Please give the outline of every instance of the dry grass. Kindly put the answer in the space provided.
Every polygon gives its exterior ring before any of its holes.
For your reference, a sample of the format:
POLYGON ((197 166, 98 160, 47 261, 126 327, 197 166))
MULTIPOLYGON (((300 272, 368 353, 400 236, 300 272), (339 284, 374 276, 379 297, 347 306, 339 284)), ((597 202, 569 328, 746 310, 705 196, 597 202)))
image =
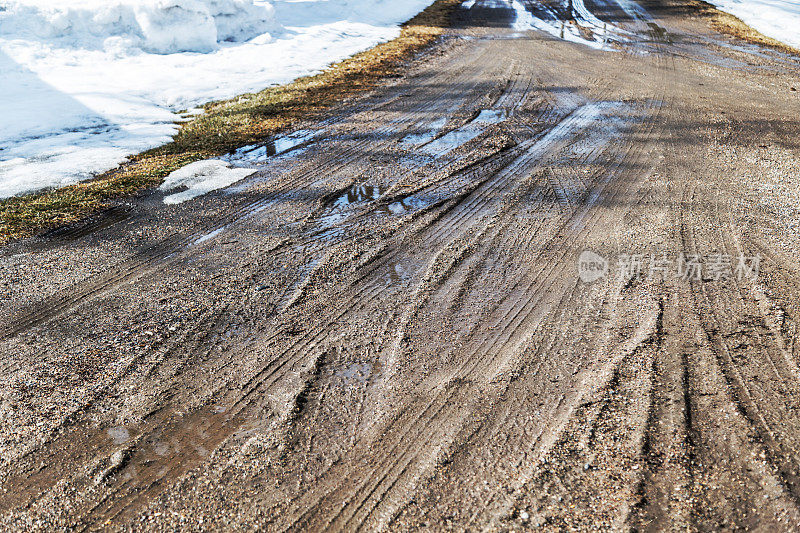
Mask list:
POLYGON ((0 204, 0 244, 50 228, 70 223, 108 206, 111 201, 160 184, 169 173, 191 162, 220 155, 245 145, 262 141, 267 137, 290 128, 299 121, 312 118, 347 98, 376 87, 385 79, 399 76, 407 60, 437 40, 449 25, 451 14, 462 0, 437 0, 434 4, 404 25, 398 38, 356 55, 332 66, 320 74, 299 79, 290 84, 206 105, 205 114, 183 125, 171 143, 131 158, 130 163, 83 183, 50 191, 3 200, 0 204))
POLYGON ((762 34, 749 26, 740 19, 730 14, 718 9, 714 6, 702 0, 690 0, 690 3, 699 10, 699 15, 707 19, 713 29, 739 38, 752 43, 772 48, 787 53, 795 55, 800 55, 800 51, 781 42, 762 34))

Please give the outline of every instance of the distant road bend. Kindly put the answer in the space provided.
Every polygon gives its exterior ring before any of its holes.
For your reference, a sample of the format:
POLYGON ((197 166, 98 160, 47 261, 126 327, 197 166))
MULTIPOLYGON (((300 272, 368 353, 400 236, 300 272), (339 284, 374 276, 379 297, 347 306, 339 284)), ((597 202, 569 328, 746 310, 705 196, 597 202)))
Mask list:
POLYGON ((11 245, 0 253, 0 287, 5 311, 0 318, 0 528, 21 531, 122 529, 163 530, 369 531, 572 529, 634 530, 800 529, 800 246, 800 58, 716 34, 683 0, 478 1, 458 11, 450 37, 411 63, 407 75, 358 100, 345 102, 321 123, 301 125, 308 133, 302 146, 255 161, 260 172, 228 189, 170 207, 156 191, 77 225, 11 245))

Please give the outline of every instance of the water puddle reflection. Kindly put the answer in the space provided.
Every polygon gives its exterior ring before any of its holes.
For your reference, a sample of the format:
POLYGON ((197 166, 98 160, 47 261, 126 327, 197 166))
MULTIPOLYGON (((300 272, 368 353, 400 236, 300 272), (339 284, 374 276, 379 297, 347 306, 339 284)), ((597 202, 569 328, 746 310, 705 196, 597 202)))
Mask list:
MULTIPOLYGON (((353 185, 343 194, 336 199, 329 207, 326 214, 322 216, 318 219, 318 223, 324 227, 333 227, 339 225, 353 214, 352 207, 371 201, 378 200, 387 189, 385 187, 375 186, 361 183, 353 185)), ((322 237, 335 237, 338 233, 327 231, 322 237)))
POLYGON ((124 427, 120 426, 118 427, 114 427, 107 430, 107 435, 114 443, 118 445, 123 444, 129 441, 131 437, 129 431, 124 427))
POLYGON ((372 374, 372 363, 353 363, 339 370, 335 373, 335 377, 341 380, 342 384, 346 385, 355 384, 363 384, 367 382, 372 374))
POLYGON ((425 144, 433 140, 439 133, 446 124, 448 119, 444 117, 429 125, 426 131, 410 134, 404 137, 400 142, 401 145, 405 147, 417 146, 425 144))
POLYGON ((322 132, 322 130, 299 130, 288 135, 271 138, 262 144, 250 145, 243 147, 228 155, 225 159, 232 164, 243 166, 252 165, 261 165, 265 164, 275 157, 283 155, 301 148, 306 147, 318 137, 322 132))
POLYGON ((351 206, 351 205, 379 199, 386 190, 386 188, 364 184, 354 185, 338 198, 333 204, 333 209, 345 209, 351 206))
POLYGON ((412 195, 391 203, 383 207, 380 211, 385 214, 398 215, 402 215, 411 212, 423 209, 433 203, 433 199, 422 198, 418 196, 412 195))
POLYGON ((504 121, 507 117, 507 112, 502 109, 486 109, 479 112, 477 117, 465 125, 448 133, 441 137, 421 147, 421 151, 437 157, 445 155, 453 150, 477 137, 481 134, 490 126, 504 121))

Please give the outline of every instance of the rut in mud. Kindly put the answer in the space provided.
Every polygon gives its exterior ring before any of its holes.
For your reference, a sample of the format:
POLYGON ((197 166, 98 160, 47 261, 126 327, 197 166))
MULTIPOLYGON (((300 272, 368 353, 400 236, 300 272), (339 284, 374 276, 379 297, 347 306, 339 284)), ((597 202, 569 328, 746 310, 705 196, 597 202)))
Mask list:
POLYGON ((232 153, 230 161, 259 171, 235 186, 177 206, 165 206, 157 191, 75 227, 7 247, 0 260, 6 311, 1 321, 0 521, 4 528, 23 530, 126 528, 161 529, 372 530, 569 528, 637 529, 800 528, 800 373, 797 328, 800 278, 794 257, 800 235, 798 92, 799 59, 714 34, 680 1, 477 2, 459 9, 449 38, 416 60, 406 76, 285 138, 232 153), (587 281, 578 260, 589 249, 607 274, 587 281))

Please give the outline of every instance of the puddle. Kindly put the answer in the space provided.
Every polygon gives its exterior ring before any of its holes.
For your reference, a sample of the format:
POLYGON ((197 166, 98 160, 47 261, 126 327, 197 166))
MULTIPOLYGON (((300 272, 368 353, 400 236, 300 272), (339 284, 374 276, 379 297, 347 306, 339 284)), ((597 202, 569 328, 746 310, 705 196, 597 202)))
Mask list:
POLYGON ((119 427, 109 428, 107 432, 109 438, 117 445, 124 444, 130 440, 130 432, 124 427, 119 427))
POLYGON ((484 130, 477 128, 469 128, 465 127, 453 131, 423 147, 422 150, 425 152, 435 156, 440 156, 445 155, 460 146, 472 140, 481 134, 484 130))
POLYGON ((405 282, 410 278, 412 273, 410 269, 401 263, 390 263, 390 269, 384 278, 385 282, 388 284, 399 284, 405 282))
POLYGON ((427 131, 408 135, 401 139, 400 144, 404 146, 416 146, 428 143, 436 137, 447 122, 447 117, 444 117, 432 123, 427 127, 427 131))
MULTIPOLYGON (((330 242, 342 238, 345 234, 344 230, 339 229, 335 228, 331 228, 318 234, 316 238, 320 240, 330 242)), ((321 221, 323 221, 323 226, 329 225, 333 225, 336 223, 327 221, 325 216, 321 221)), ((342 220, 347 219, 346 215, 342 220)))
POLYGON ((386 190, 386 188, 363 184, 353 185, 348 191, 338 198, 333 204, 333 209, 345 209, 354 204, 362 203, 368 201, 373 201, 379 199, 386 190))
POLYGON ((157 441, 152 444, 153 452, 158 456, 163 457, 169 452, 170 448, 167 444, 160 441, 157 441))
MULTIPOLYGON (((350 208, 356 205, 379 199, 387 188, 365 184, 358 184, 352 186, 343 194, 334 201, 327 210, 327 214, 319 217, 318 222, 322 227, 331 227, 336 226, 351 216, 350 208)), ((319 236, 326 239, 326 234, 331 232, 329 231, 319 236)), ((331 237, 336 236, 332 233, 331 237)))
POLYGON ((309 143, 321 134, 323 130, 299 130, 288 135, 272 138, 261 144, 245 146, 228 155, 225 160, 235 164, 248 164, 255 165, 264 164, 272 158, 285 154, 309 143))
POLYGON ((488 126, 504 121, 507 117, 507 111, 500 109, 486 109, 479 112, 477 117, 465 125, 448 133, 441 137, 421 147, 421 151, 437 157, 445 155, 460 146, 472 140, 482 134, 488 126))
POLYGON ((400 215, 418 210, 423 209, 433 203, 433 199, 428 199, 415 196, 409 196, 387 205, 380 210, 385 214, 400 215))
POLYGON ((368 381, 372 373, 372 363, 354 363, 336 372, 335 377, 340 379, 345 384, 363 384, 368 381))
POLYGON ((300 130, 287 136, 275 138, 272 142, 267 142, 266 150, 271 153, 268 155, 280 155, 312 140, 321 133, 319 130, 300 130))
POLYGON ((478 116, 474 119, 473 123, 480 124, 493 124, 501 122, 507 118, 507 114, 506 110, 502 109, 485 109, 480 112, 478 116))
MULTIPOLYGON (((319 240, 332 240, 341 236, 343 232, 339 226, 353 214, 353 207, 379 200, 386 191, 387 187, 359 184, 351 187, 331 204, 326 213, 317 219, 317 225, 326 230, 316 235, 319 240)), ((389 204, 376 206, 374 213, 381 215, 401 215, 426 208, 436 201, 439 197, 429 197, 429 193, 410 195, 389 204)))
POLYGON ((427 154, 417 151, 409 152, 400 157, 397 162, 401 166, 407 171, 414 171, 420 169, 420 168, 433 162, 434 158, 427 154))
POLYGON ((319 234, 318 237, 323 240, 331 240, 337 238, 344 233, 334 227, 337 226, 342 222, 349 218, 350 213, 343 212, 341 213, 337 212, 319 217, 318 222, 320 226, 332 228, 319 234))

